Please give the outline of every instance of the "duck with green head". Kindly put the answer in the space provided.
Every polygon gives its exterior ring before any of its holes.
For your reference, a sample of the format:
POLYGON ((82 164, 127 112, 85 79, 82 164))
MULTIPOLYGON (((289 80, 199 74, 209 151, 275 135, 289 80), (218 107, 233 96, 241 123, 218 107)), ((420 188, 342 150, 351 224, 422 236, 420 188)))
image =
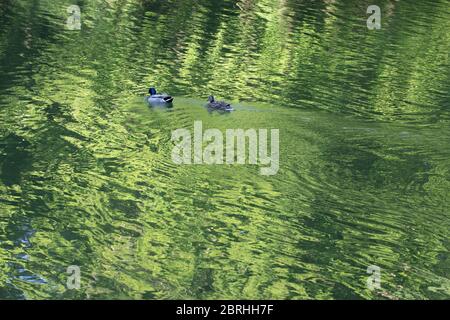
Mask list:
POLYGON ((173 97, 167 94, 163 93, 157 93, 156 89, 152 86, 149 90, 150 95, 146 97, 147 102, 152 105, 171 105, 174 99, 173 97))

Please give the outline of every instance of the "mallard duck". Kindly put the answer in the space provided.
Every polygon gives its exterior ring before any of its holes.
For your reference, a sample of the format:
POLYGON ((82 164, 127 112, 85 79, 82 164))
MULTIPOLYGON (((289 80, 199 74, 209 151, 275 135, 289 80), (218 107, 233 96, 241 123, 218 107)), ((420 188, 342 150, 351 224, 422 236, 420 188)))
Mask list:
POLYGON ((214 96, 210 95, 208 98, 207 108, 213 110, 223 111, 227 112, 232 111, 234 110, 230 104, 226 102, 222 101, 215 101, 214 96))
POLYGON ((174 99, 173 97, 169 95, 164 93, 160 93, 158 94, 155 88, 151 87, 149 90, 149 92, 150 96, 147 96, 146 99, 149 102, 147 103, 158 105, 168 105, 172 103, 174 99))

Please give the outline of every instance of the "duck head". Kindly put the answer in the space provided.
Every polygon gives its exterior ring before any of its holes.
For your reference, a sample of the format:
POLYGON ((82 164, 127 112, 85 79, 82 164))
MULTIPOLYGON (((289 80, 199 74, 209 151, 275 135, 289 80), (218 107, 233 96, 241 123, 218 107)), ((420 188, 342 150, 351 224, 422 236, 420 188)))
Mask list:
POLYGON ((214 96, 210 95, 208 98, 208 102, 212 103, 212 102, 216 101, 214 99, 214 96))
POLYGON ((152 86, 149 90, 149 94, 151 95, 155 95, 157 93, 155 88, 153 87, 152 86))

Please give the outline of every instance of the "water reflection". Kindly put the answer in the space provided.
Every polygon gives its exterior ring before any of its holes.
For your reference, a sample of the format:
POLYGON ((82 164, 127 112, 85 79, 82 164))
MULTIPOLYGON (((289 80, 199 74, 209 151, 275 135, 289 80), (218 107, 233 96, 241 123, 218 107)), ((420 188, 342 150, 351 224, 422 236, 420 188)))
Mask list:
POLYGON ((121 1, 84 1, 81 7, 82 30, 68 32, 64 27, 68 2, 15 0, 0 3, 0 107, 0 288, 0 298, 40 299, 45 298, 278 298, 449 298, 448 242, 449 138, 449 18, 447 1, 384 1, 382 30, 368 32, 365 21, 368 2, 328 1, 121 1), (171 130, 190 127, 200 119, 206 128, 280 128, 281 168, 275 177, 260 176, 256 166, 176 166, 171 160, 171 130), (149 84, 176 96, 173 109, 151 108, 142 101, 149 84), (232 101, 236 111, 226 115, 208 113, 204 106, 209 94, 232 101), (382 291, 373 293, 366 288, 367 266, 375 264, 382 268, 382 291), (80 291, 65 289, 68 265, 80 265, 82 278, 80 291))

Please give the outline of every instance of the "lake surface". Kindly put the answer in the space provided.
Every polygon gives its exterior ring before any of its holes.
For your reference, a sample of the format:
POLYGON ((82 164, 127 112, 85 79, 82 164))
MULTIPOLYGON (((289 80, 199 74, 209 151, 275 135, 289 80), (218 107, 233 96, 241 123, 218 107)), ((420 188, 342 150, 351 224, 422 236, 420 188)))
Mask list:
POLYGON ((325 0, 321 1, 260 0, 250 1, 152 1, 148 0, 98 1, 2 0, 0 7, 0 271, 0 299, 450 299, 450 61, 450 13, 448 0, 377 1, 382 11, 382 29, 369 31, 366 25, 368 1, 325 0), (263 176, 256 165, 175 165, 172 160, 171 131, 180 128, 192 129, 195 121, 202 121, 204 128, 280 129, 280 167, 277 175, 263 176), (151 108, 142 100, 150 85, 175 96, 173 108, 151 108), (237 111, 227 114, 210 113, 203 107, 209 94, 232 102, 237 111), (67 6, 76 4, 81 7, 81 30, 66 30, 67 6), (68 266, 80 266, 80 290, 67 289, 68 266), (367 284, 369 266, 380 267, 381 289, 370 290, 367 284))

